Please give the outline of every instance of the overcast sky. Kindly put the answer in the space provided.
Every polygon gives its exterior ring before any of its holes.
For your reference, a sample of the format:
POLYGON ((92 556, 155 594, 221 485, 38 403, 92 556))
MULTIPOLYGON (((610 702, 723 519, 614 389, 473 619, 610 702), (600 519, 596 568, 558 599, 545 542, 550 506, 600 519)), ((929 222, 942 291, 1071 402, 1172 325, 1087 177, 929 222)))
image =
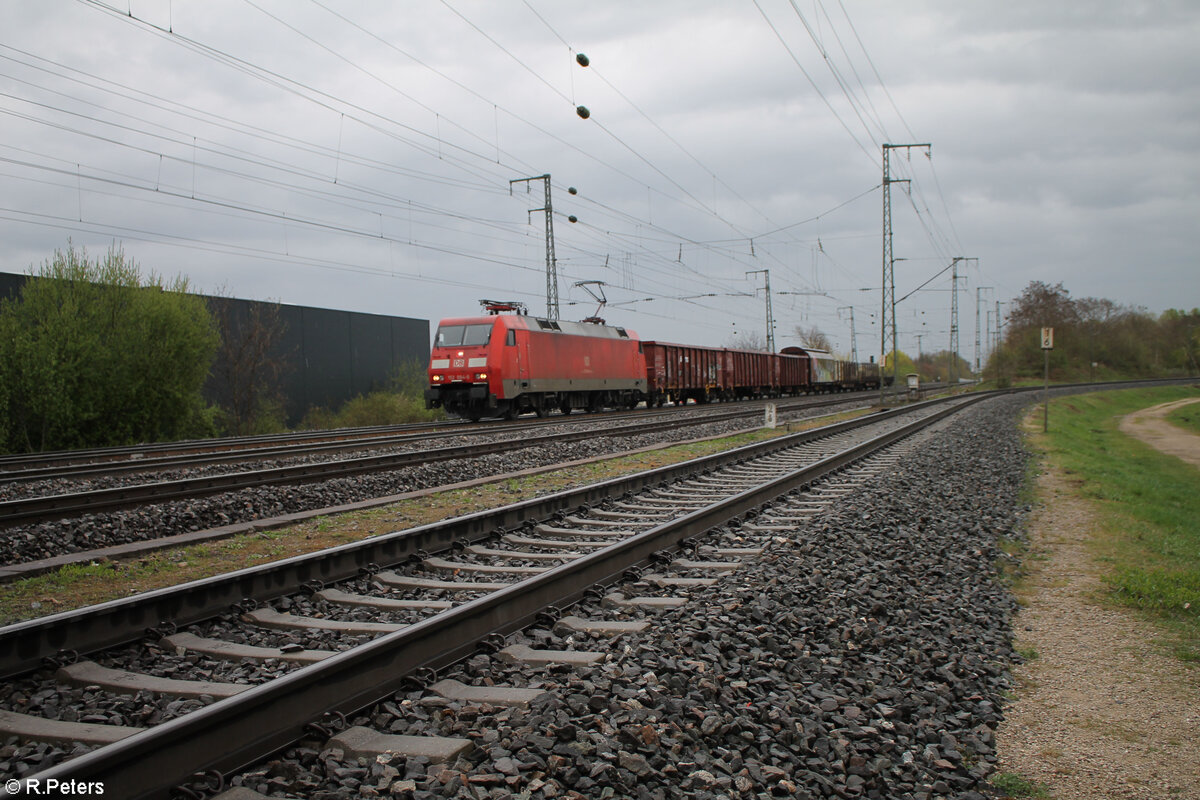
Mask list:
POLYGON ((883 143, 933 145, 890 154, 891 184, 900 349, 938 351, 950 345, 951 262, 959 256, 960 353, 974 359, 977 299, 985 311, 1010 302, 1032 280, 1063 284, 1074 297, 1101 297, 1152 311, 1200 306, 1197 254, 1200 201, 1200 4, 1193 2, 1010 2, 814 0, 623 0, 585 3, 542 0, 146 0, 9 2, 0 3, 0 271, 25 272, 71 242, 99 255, 115 241, 147 270, 187 276, 197 291, 431 320, 477 313, 479 298, 522 300, 535 314, 546 314, 544 183, 509 181, 550 174, 561 316, 576 320, 597 311, 581 281, 604 281, 605 319, 654 339, 713 345, 765 331, 764 273, 769 271, 778 347, 795 342, 794 328, 817 326, 848 354, 852 312, 861 360, 880 351, 883 143))

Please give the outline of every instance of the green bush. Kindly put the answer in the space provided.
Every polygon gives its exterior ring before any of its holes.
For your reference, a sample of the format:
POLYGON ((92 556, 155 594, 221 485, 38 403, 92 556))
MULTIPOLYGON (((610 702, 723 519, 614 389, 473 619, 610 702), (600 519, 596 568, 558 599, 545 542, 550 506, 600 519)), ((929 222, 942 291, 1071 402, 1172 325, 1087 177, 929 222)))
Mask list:
POLYGON ((215 417, 215 427, 221 436, 256 436, 288 432, 287 416, 283 401, 277 398, 259 398, 251 415, 247 418, 240 418, 233 412, 224 408, 217 409, 215 417))
POLYGON ((352 427, 365 427, 442 419, 443 415, 439 410, 425 410, 423 397, 389 391, 377 391, 353 398, 335 413, 323 408, 310 409, 301 424, 301 428, 313 430, 352 427))
POLYGON ((397 394, 379 391, 356 397, 347 402, 336 415, 337 427, 362 427, 391 424, 402 421, 403 398, 397 394))
POLYGON ((218 335, 202 297, 187 294, 187 281, 181 277, 167 283, 154 273, 143 276, 135 262, 114 246, 102 259, 90 260, 85 250, 67 247, 30 276, 18 297, 0 303, 0 447, 18 452, 114 445, 208 435, 213 431, 214 415, 200 395, 217 347, 218 335))
POLYGON ((428 361, 410 360, 399 365, 393 370, 388 383, 388 387, 397 393, 419 399, 423 408, 423 392, 429 386, 428 373, 428 361))

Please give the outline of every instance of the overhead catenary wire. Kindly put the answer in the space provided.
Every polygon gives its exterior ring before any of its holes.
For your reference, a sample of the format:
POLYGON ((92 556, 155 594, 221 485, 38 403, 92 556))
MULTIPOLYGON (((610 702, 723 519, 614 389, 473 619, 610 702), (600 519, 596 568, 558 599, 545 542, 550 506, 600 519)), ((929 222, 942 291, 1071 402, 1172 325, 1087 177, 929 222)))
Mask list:
POLYGON ((756 8, 798 69, 830 112, 866 157, 873 162, 875 158, 873 154, 859 139, 842 117, 806 69, 800 59, 791 47, 757 0, 752 0, 756 8))
MULTIPOLYGON (((747 200, 681 143, 624 92, 605 76, 603 71, 595 63, 589 62, 588 68, 603 83, 634 110, 668 141, 732 195, 770 224, 770 218, 747 200)), ((549 31, 574 54, 576 50, 533 6, 528 0, 523 0, 524 4, 549 31)))
MULTIPOLYGON (((233 58, 240 70, 249 70, 251 74, 256 74, 257 68, 242 59, 238 59, 213 48, 193 42, 185 37, 180 37, 179 33, 171 33, 171 37, 179 37, 190 46, 198 46, 203 53, 208 54, 216 54, 219 60, 225 61, 228 58, 233 58)), ((292 85, 299 86, 312 91, 317 91, 318 94, 323 97, 328 97, 325 94, 316 90, 312 90, 311 87, 303 87, 303 84, 299 84, 296 82, 278 75, 268 70, 266 72, 272 79, 276 78, 280 78, 292 85)), ((115 11, 112 7, 105 3, 100 2, 100 0, 79 0, 82 2, 98 6, 110 12, 115 11)), ((704 209, 704 204, 692 195, 689 195, 689 199, 700 209, 704 209)), ((160 32, 161 32, 161 29, 149 23, 145 23, 151 28, 160 32)), ((458 16, 462 17, 461 13, 455 12, 458 16)), ((472 151, 464 151, 468 154, 472 153, 472 151)), ((323 101, 321 105, 327 105, 323 101)), ((362 107, 354 106, 354 108, 360 108, 362 107)), ((664 177, 670 178, 666 176, 664 172, 664 177)), ((472 27, 476 27, 473 24, 472 27)), ((486 37, 490 39, 492 37, 486 37)), ((509 52, 506 49, 505 52, 509 52)), ((682 187, 679 187, 682 191, 682 187)))
MULTIPOLYGON (((192 123, 171 125, 175 129, 168 134, 149 113, 144 114, 145 128, 165 136, 164 144, 147 146, 142 149, 161 164, 172 159, 198 169, 241 181, 249 181, 287 193, 302 206, 283 214, 238 193, 234 185, 202 187, 201 202, 215 200, 222 213, 236 212, 268 219, 273 225, 303 226, 310 222, 337 235, 371 236, 398 249, 410 244, 438 246, 430 237, 440 225, 446 233, 465 233, 485 243, 458 248, 458 252, 486 253, 489 238, 500 244, 505 254, 500 263, 518 262, 525 273, 534 274, 533 260, 521 260, 518 249, 536 250, 536 233, 520 228, 525 209, 512 203, 508 207, 521 209, 509 225, 495 213, 488 220, 466 205, 459 208, 458 198, 471 194, 476 207, 486 196, 498 194, 495 184, 512 176, 505 174, 521 160, 502 147, 498 121, 495 135, 481 135, 479 128, 468 125, 457 142, 449 141, 437 131, 394 126, 410 121, 365 105, 361 113, 353 105, 337 102, 321 103, 320 88, 315 95, 292 75, 266 79, 266 84, 308 99, 316 98, 320 107, 341 119, 345 115, 347 133, 363 120, 364 126, 390 137, 404 136, 419 158, 388 165, 371 162, 366 151, 356 154, 349 136, 335 147, 302 141, 306 137, 289 137, 296 141, 287 145, 319 157, 331 158, 328 185, 337 189, 320 188, 321 176, 297 171, 292 179, 283 179, 291 165, 275 146, 261 147, 224 136, 208 137, 217 148, 207 143, 204 128, 194 129, 192 123), (354 174, 346 172, 347 159, 354 160, 361 176, 386 169, 416 173, 409 162, 422 159, 438 162, 427 170, 429 183, 451 188, 456 196, 449 202, 419 203, 414 192, 397 190, 374 177, 355 186, 354 174), (418 226, 416 236, 392 235, 391 226, 416 219, 418 226), (189 161, 171 149, 186 145, 197 154, 189 161), (227 159, 237 159, 240 154, 242 167, 227 159), (385 236, 379 237, 380 228, 389 228, 385 236), (486 233, 488 227, 494 228, 494 235, 486 233)), ((808 244, 808 239, 789 236, 795 228, 832 212, 828 211, 797 223, 757 225, 776 239, 772 243, 749 231, 743 219, 713 217, 717 202, 701 201, 701 193, 694 192, 696 169, 679 172, 642 147, 642 142, 628 137, 627 130, 614 124, 618 118, 603 113, 592 119, 596 129, 626 151, 606 158, 601 152, 588 157, 630 181, 653 177, 646 191, 653 195, 657 213, 660 195, 678 208, 668 214, 656 214, 652 221, 630 210, 626 202, 612 202, 610 197, 593 194, 571 200, 589 212, 585 224, 574 228, 578 233, 558 242, 567 269, 591 277, 588 272, 607 262, 607 257, 627 252, 639 267, 632 272, 631 294, 643 286, 665 302, 682 302, 678 286, 681 277, 694 281, 700 294, 692 299, 705 303, 704 296, 737 298, 745 295, 728 275, 737 269, 769 265, 792 278, 778 283, 793 292, 811 286, 818 277, 816 270, 807 280, 797 265, 796 250, 808 244), (720 225, 745 238, 724 240, 707 233, 698 234, 697 215, 706 216, 709 228, 720 225)), ((71 160, 80 163, 72 172, 63 167, 60 184, 73 178, 79 198, 92 191, 100 198, 100 183, 89 184, 93 176, 115 180, 112 197, 139 192, 151 197, 139 180, 149 178, 146 184, 154 183, 154 167, 144 171, 98 159, 89 166, 86 158, 71 160)), ((710 168, 680 144, 670 131, 655 121, 649 111, 629 101, 629 105, 666 139, 678 148, 699 171, 765 221, 771 219, 738 194, 710 168)), ((306 40, 332 55, 354 52, 337 46, 313 28, 291 19, 290 9, 269 14, 276 24, 300 34, 307 29, 306 40)), ((460 87, 488 104, 487 123, 518 116, 460 81, 460 87)), ((38 147, 43 154, 29 161, 43 162, 36 166, 21 166, 21 170, 38 170, 59 153, 38 147)), ((256 136, 242 120, 229 120, 221 130, 241 130, 245 136, 256 136)), ((446 122, 454 118, 435 102, 425 104, 424 109, 446 122)), ((219 124, 217 118, 196 110, 191 116, 196 125, 219 124)), ((248 61, 238 65, 221 56, 217 60, 248 75, 255 73, 248 61)), ((713 308, 739 318, 742 314, 734 304, 713 303, 713 308)), ((569 46, 528 1, 525 6, 565 45, 569 46)), ((173 42, 183 30, 177 16, 166 29, 173 42)), ((595 73, 619 98, 630 99, 599 72, 595 73)), ((79 122, 73 134, 97 132, 90 122, 79 122)), ((312 4, 348 22, 348 15, 311 0, 312 4)), ((79 97, 55 104, 75 110, 74 102, 87 100, 79 97)), ((166 233, 173 223, 149 225, 166 233)), ((553 95, 562 102, 569 99, 561 90, 553 95)), ((296 166, 310 166, 307 158, 298 161, 296 166)), ((128 139, 115 147, 134 141, 123 134, 116 138, 128 139)), ((930 214, 927 203, 916 212, 930 214)), ((257 141, 284 141, 266 136, 257 141)), ((250 6, 262 9, 261 0, 250 6)), ((834 242, 836 237, 826 237, 825 242, 834 242)), ((341 141, 340 123, 336 138, 341 141)), ((86 203, 78 217, 87 211, 86 203)), ((236 51, 227 55, 237 58, 236 51)), ((176 113, 189 113, 177 108, 176 113)), ((124 16, 127 10, 117 9, 124 16)))
MULTIPOLYGON (((882 144, 871 131, 863 112, 872 118, 879 132, 885 139, 889 139, 884 123, 875 112, 866 88, 859 78, 858 82, 862 92, 862 99, 858 97, 841 74, 795 0, 788 0, 793 12, 800 21, 833 76, 838 87, 876 148, 882 144)), ((810 84, 834 114, 852 139, 866 152, 858 138, 835 110, 813 78, 803 66, 777 27, 770 19, 757 0, 753 0, 756 6, 774 33, 810 84)), ((845 19, 872 71, 880 88, 885 94, 905 129, 913 139, 917 138, 901 114, 868 52, 843 4, 839 1, 839 6, 845 19)), ((932 245, 942 253, 962 247, 948 246, 950 238, 939 231, 940 226, 929 211, 927 202, 922 201, 928 218, 922 219, 922 224, 932 245)), ((958 240, 940 184, 934 171, 934 179, 956 245, 958 240)), ((841 47, 841 40, 831 19, 819 0, 817 4, 819 11, 830 22, 830 26, 841 47)), ((853 61, 842 45, 842 51, 846 56, 848 64, 853 68, 853 61)), ((920 183, 914 180, 915 190, 921 194, 920 183)))

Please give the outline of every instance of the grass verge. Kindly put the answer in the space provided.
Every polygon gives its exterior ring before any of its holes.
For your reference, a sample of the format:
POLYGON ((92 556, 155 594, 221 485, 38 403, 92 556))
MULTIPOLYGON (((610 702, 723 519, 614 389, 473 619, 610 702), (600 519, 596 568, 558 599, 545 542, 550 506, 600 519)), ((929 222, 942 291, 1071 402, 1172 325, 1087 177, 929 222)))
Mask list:
MULTIPOLYGON (((312 519, 290 527, 242 535, 193 546, 156 551, 139 558, 66 567, 47 574, 0 585, 0 625, 77 608, 369 538, 616 477, 681 462, 781 435, 787 431, 781 428, 774 431, 763 430, 623 456, 523 477, 503 478, 484 485, 430 494, 373 509, 312 519)), ((814 428, 860 415, 867 412, 848 412, 790 424, 790 431, 814 428)))
POLYGON ((1172 424, 1196 434, 1200 434, 1200 403, 1195 403, 1177 409, 1171 412, 1166 415, 1166 420, 1172 424))
POLYGON ((1014 773, 1004 773, 994 774, 991 779, 992 785, 1003 794, 1003 798, 1035 798, 1039 800, 1048 800, 1052 797, 1048 789, 1043 785, 1014 773))
POLYGON ((1095 502, 1102 524, 1092 542, 1099 562, 1106 569, 1105 580, 1113 601, 1140 609, 1162 623, 1172 634, 1174 654, 1187 661, 1200 661, 1200 524, 1200 470, 1118 431, 1119 422, 1126 414, 1165 402, 1200 395, 1197 387, 1173 387, 1102 392, 1055 399, 1050 404, 1050 434, 1033 433, 1031 444, 1042 449, 1047 457, 1046 468, 1061 471, 1082 496, 1095 502))

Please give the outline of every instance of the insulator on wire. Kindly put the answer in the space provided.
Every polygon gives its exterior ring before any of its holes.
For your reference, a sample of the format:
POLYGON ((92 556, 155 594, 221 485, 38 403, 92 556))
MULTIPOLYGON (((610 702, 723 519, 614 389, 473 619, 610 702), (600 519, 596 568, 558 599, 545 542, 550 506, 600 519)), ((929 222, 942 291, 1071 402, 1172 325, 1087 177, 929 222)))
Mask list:
POLYGON ((578 192, 576 188, 572 186, 573 187, 568 187, 568 193, 572 195, 577 195, 578 192))
POLYGON ((579 117, 586 120, 590 117, 590 113, 589 109, 585 106, 577 106, 577 113, 579 117))
POLYGON ((589 58, 585 54, 581 53, 576 53, 576 60, 579 65, 583 67, 589 66, 590 62, 589 58))
POLYGON ((576 223, 579 219, 574 215, 569 215, 568 217, 568 221, 572 223, 576 223))

